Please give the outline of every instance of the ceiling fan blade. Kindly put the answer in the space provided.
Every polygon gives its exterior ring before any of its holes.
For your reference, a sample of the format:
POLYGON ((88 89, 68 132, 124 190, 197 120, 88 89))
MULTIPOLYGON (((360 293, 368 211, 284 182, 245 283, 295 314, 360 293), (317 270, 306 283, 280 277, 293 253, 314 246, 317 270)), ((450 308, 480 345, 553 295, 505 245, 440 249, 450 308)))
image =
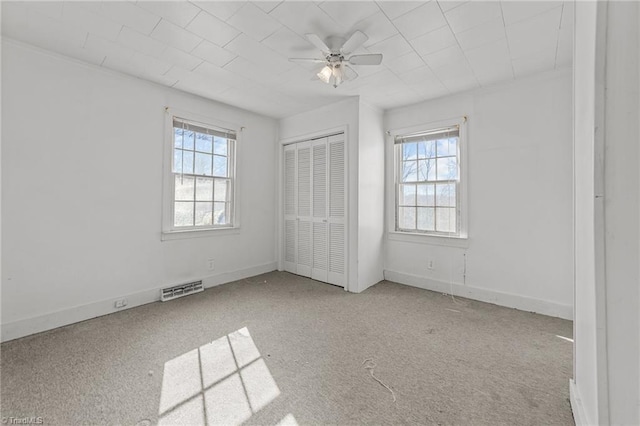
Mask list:
POLYGON ((352 34, 352 35, 344 44, 340 50, 344 54, 350 53, 354 51, 364 44, 368 38, 365 34, 358 30, 352 34))
POLYGON ((357 72, 352 68, 348 65, 346 64, 344 65, 345 71, 345 80, 353 80, 357 78, 359 76, 357 72))
POLYGON ((306 58, 289 58, 290 63, 291 62, 306 63, 325 63, 326 59, 306 58))
POLYGON ((330 52, 331 50, 326 44, 318 35, 312 33, 306 34, 305 35, 310 42, 320 50, 324 53, 325 52, 330 52))
POLYGON ((382 62, 383 54, 364 54, 362 55, 355 55, 351 56, 348 60, 349 64, 354 65, 378 65, 382 62))

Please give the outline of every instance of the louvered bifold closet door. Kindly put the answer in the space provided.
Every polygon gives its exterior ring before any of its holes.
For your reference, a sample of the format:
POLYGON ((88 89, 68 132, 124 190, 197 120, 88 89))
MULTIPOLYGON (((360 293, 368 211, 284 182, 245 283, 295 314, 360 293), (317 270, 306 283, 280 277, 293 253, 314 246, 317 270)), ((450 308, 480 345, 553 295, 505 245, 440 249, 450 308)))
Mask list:
POLYGON ((297 213, 296 190, 297 183, 296 162, 296 149, 295 145, 290 145, 284 147, 284 245, 284 270, 294 273, 297 273, 296 263, 297 265, 297 213))
POLYGON ((346 280, 346 223, 345 219, 346 205, 345 191, 346 181, 345 145, 344 134, 339 134, 328 138, 328 157, 329 161, 328 176, 329 185, 328 238, 328 278, 327 282, 344 287, 346 280))
POLYGON ((312 202, 313 218, 312 216, 313 228, 312 230, 313 238, 312 278, 321 281, 327 282, 328 278, 328 221, 327 217, 328 213, 328 167, 327 138, 312 140, 312 187, 313 193, 312 202))
POLYGON ((303 276, 311 277, 312 262, 313 258, 312 245, 312 156, 311 141, 296 144, 297 152, 297 239, 297 256, 296 273, 303 276))

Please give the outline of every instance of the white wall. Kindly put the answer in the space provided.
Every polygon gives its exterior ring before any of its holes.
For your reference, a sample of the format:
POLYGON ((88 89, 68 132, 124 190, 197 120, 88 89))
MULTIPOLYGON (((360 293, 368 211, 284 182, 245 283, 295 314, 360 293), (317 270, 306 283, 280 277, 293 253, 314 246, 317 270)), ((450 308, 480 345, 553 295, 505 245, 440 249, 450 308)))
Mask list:
POLYGON ((638 363, 640 359, 640 330, 637 313, 640 309, 640 277, 637 266, 640 261, 640 238, 638 217, 640 213, 638 191, 640 183, 638 160, 640 137, 638 118, 640 44, 638 40, 638 2, 608 2, 607 18, 606 69, 604 184, 604 235, 606 298, 606 327, 609 397, 609 422, 613 425, 639 424, 640 393, 638 389, 640 370, 638 363))
MULTIPOLYGON (((385 128, 391 131, 467 116, 468 152, 468 241, 450 242, 446 239, 404 238, 389 234, 386 246, 385 276, 389 279, 409 284, 527 310, 568 318, 572 317, 572 217, 571 70, 562 70, 514 82, 455 96, 388 111, 385 117, 385 128), (435 262, 432 271, 426 267, 429 260, 435 262), (466 253, 466 278, 463 274, 466 253)), ((393 194, 387 194, 387 203, 394 203, 393 194)), ((386 167, 391 168, 392 161, 388 158, 386 167)), ((388 179, 393 179, 388 169, 388 179)))
MULTIPOLYGON (((328 131, 346 128, 347 171, 348 175, 347 194, 348 201, 347 205, 348 225, 348 284, 346 289, 353 292, 358 292, 358 166, 359 116, 359 97, 352 97, 330 105, 282 119, 279 123, 279 137, 281 141, 301 141, 324 134, 328 131)), ((278 156, 281 156, 280 146, 277 148, 278 156)))
POLYGON ((359 216, 358 221, 358 293, 383 280, 384 252, 383 248, 384 238, 384 189, 385 185, 384 164, 384 136, 383 113, 376 108, 360 101, 359 110, 359 144, 358 211, 359 216))
MULTIPOLYGON (((601 199, 595 199, 595 174, 596 82, 596 22, 598 5, 594 2, 576 2, 575 9, 574 84, 574 175, 575 217, 574 221, 575 233, 575 291, 574 334, 574 383, 571 388, 574 415, 578 424, 598 424, 603 418, 599 413, 599 406, 605 395, 599 388, 607 381, 598 374, 598 363, 604 366, 603 339, 599 335, 596 325, 598 311, 596 293, 595 246, 595 202, 601 203, 601 199)), ((602 123, 598 122, 600 129, 602 123)))
POLYGON ((204 277, 206 286, 275 269, 275 230, 275 158, 273 149, 277 128, 275 120, 130 77, 114 73, 30 48, 4 39, 2 46, 2 247, 2 335, 4 340, 110 312, 113 308, 113 299, 128 295, 130 306, 159 299, 158 288, 204 277), (238 198, 241 226, 240 233, 160 242, 165 106, 193 112, 245 127, 242 143, 238 147, 238 198), (216 271, 207 270, 206 259, 215 258, 216 271))

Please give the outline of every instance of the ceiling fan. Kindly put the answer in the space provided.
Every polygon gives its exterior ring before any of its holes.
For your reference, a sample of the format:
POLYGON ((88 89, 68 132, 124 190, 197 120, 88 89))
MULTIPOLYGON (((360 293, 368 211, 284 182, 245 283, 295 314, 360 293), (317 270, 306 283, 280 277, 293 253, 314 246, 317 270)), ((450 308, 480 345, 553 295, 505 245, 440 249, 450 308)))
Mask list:
POLYGON ((318 78, 325 83, 332 84, 334 88, 341 84, 342 82, 355 79, 359 76, 351 66, 356 65, 379 65, 383 59, 383 54, 371 54, 349 55, 360 47, 368 38, 365 34, 360 31, 355 31, 347 41, 340 37, 329 37, 326 44, 317 34, 306 34, 307 39, 322 52, 324 59, 316 58, 290 58, 290 62, 313 63, 321 63, 325 65, 317 74, 318 78))

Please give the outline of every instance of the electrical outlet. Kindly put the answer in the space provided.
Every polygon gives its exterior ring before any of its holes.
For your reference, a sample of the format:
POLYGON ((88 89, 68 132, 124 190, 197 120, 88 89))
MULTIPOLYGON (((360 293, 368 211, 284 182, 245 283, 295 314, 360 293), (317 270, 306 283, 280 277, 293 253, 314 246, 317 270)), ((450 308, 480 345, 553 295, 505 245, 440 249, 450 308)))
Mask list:
POLYGON ((214 259, 208 259, 207 264, 207 266, 209 270, 213 270, 215 269, 214 266, 214 259))
POLYGON ((427 269, 432 270, 434 269, 434 261, 432 260, 428 260, 427 263, 427 269))
POLYGON ((114 305, 116 309, 122 308, 126 306, 127 306, 127 299, 120 299, 115 301, 114 305))

